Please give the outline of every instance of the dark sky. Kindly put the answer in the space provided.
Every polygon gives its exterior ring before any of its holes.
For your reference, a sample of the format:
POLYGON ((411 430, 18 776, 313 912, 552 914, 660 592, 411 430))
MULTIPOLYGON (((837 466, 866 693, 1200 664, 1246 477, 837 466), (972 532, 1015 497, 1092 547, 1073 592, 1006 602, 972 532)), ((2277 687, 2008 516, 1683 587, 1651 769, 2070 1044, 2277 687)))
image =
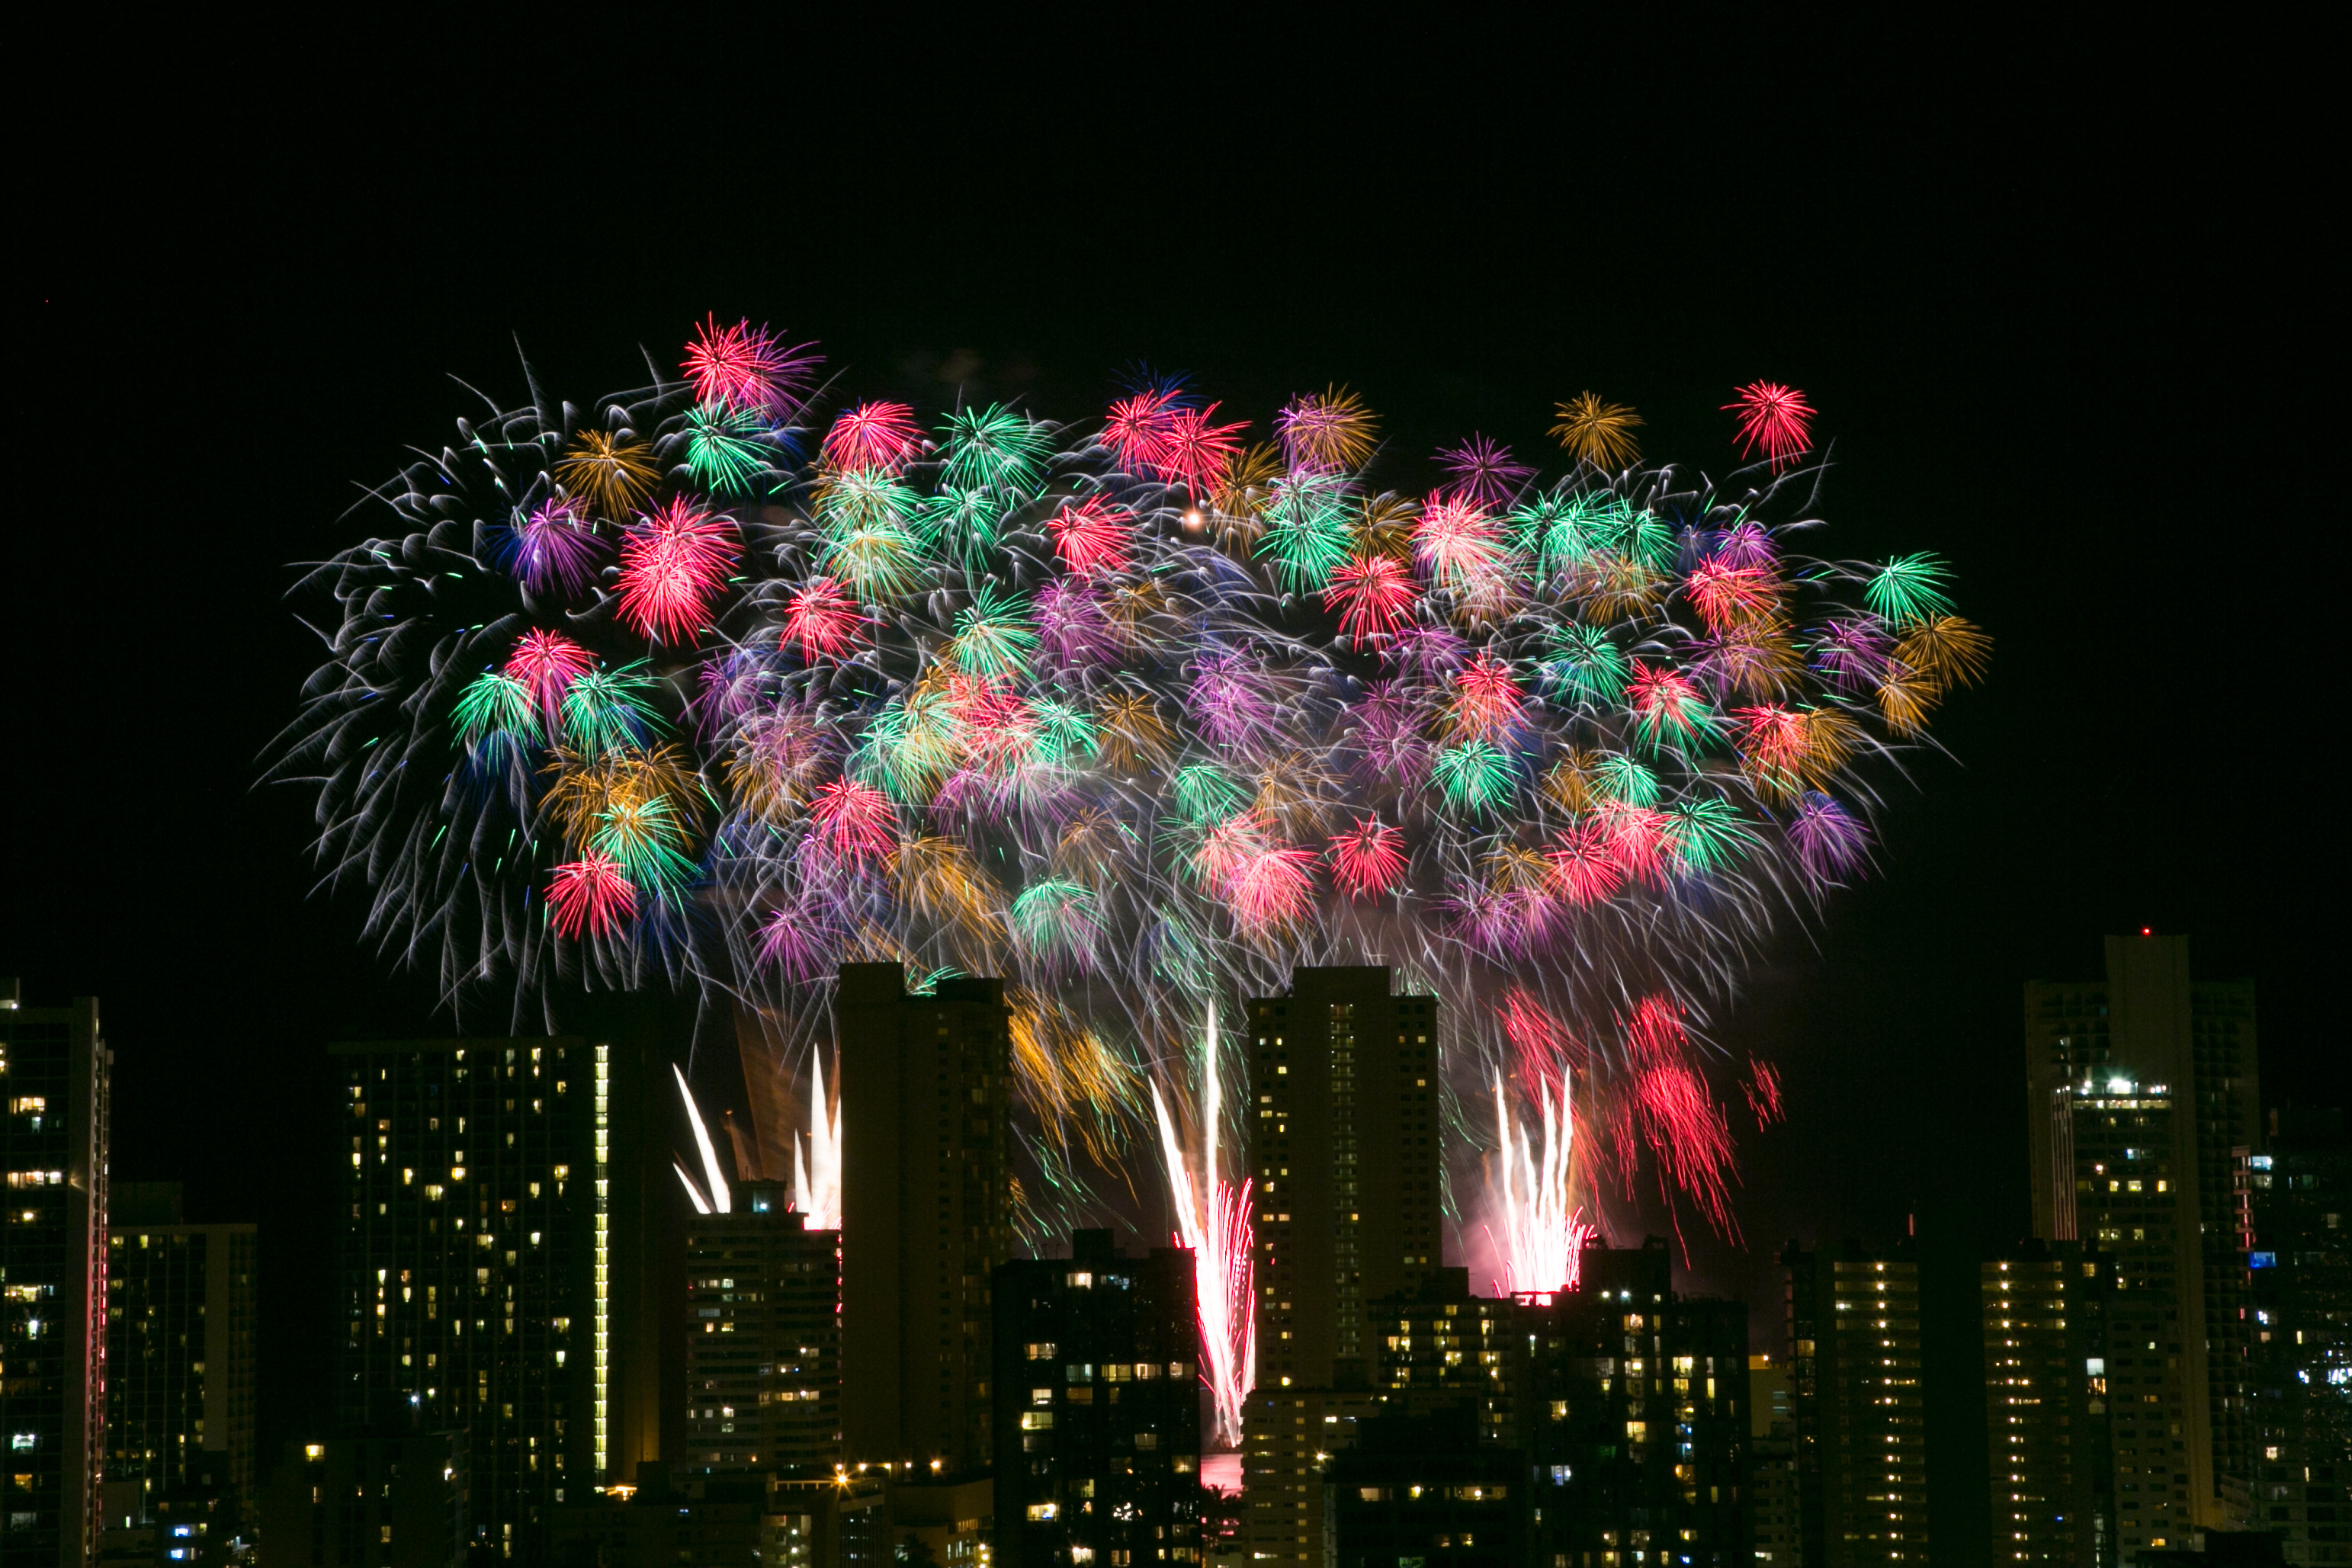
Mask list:
POLYGON ((1096 408, 1119 365, 1181 367, 1260 423, 1289 392, 1346 380, 1382 413, 1401 453, 1476 429, 1540 451, 1552 402, 1591 386, 1643 410, 1649 453, 1725 467, 1728 389, 1767 376, 1807 388, 1837 457, 1826 504, 1841 555, 1937 549, 1958 562, 1962 608, 1998 638, 1990 685, 1953 700, 1885 821, 1880 877, 1778 946, 1717 1035, 1783 1063, 1790 1120, 1745 1151, 1747 1249, 1698 1244, 1700 1281, 1767 1300, 1780 1240, 1895 1234, 1908 1211, 1990 1243, 2025 1228, 2019 983, 2095 972, 2102 933, 2142 926, 2192 935, 2199 972, 2260 981, 2265 1097, 2340 1102, 2347 1088, 2328 908, 2339 874, 2324 576, 2342 523, 2308 465, 2341 450, 2317 369, 2341 347, 2340 262, 2319 250, 2318 118, 2271 60, 2192 37, 1602 37, 1568 23, 1543 32, 1301 38, 651 37, 588 61, 532 35, 58 39, 53 79, 26 81, 12 207, 16 494, 0 585, 6 643, 0 965, 38 1002, 97 993, 117 1055, 116 1176, 184 1180, 193 1218, 264 1222, 267 1440, 315 1423, 327 1361, 322 1040, 438 1028, 427 988, 359 950, 354 901, 310 895, 303 799, 252 781, 313 653, 284 599, 290 569, 354 538, 345 507, 474 402, 450 376, 519 400, 518 339, 551 388, 579 399, 642 379, 635 344, 666 357, 705 310, 814 336, 862 388, 938 390, 940 366, 1063 415, 1096 408))

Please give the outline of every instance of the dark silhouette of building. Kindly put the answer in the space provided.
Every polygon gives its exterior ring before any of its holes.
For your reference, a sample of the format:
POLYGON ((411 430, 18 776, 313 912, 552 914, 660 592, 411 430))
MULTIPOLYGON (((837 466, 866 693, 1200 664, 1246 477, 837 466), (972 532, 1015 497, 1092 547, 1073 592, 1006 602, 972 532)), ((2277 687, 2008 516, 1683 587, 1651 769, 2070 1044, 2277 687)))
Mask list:
POLYGON ((836 1568, 842 1562, 836 1536, 840 1497, 848 1490, 831 1475, 795 1480, 772 1473, 684 1473, 658 1461, 639 1466, 639 1481, 555 1510, 549 1554, 551 1568, 633 1568, 657 1563, 689 1568, 738 1568, 748 1563, 768 1568, 836 1568))
POLYGON ((259 1516, 267 1563, 291 1568, 461 1568, 471 1557, 500 1560, 504 1554, 475 1541, 467 1512, 468 1484, 467 1439, 461 1432, 404 1432, 335 1437, 286 1449, 262 1486, 259 1516))
POLYGON ((2252 1286, 2253 1330, 2249 1382, 2256 1469, 2253 1506, 2257 1526, 2280 1537, 2294 1563, 2352 1563, 2352 1147, 2340 1110, 2283 1108, 2272 1112, 2268 1154, 2249 1157, 2253 1236, 2252 1286))
POLYGON ((995 1274, 995 1563, 1002 1568, 1091 1563, 1135 1567, 1200 1560, 1200 1393, 1193 1254, 1185 1249, 1154 1248, 1142 1259, 1121 1257, 1108 1229, 1075 1231, 1069 1258, 1008 1261, 995 1274))
POLYGON ((991 1275, 1011 1249, 1006 1152, 1011 1037, 1001 980, 942 978, 932 994, 907 994, 902 969, 888 964, 844 966, 836 998, 843 1159, 842 1301, 845 1451, 849 1461, 955 1475, 990 1463, 991 1275))
POLYGON ((1928 1561, 1929 1480, 1919 1262, 1909 1242, 1878 1252, 1850 1241, 1815 1254, 1791 1244, 1784 1250, 1792 1376, 1798 1402, 1798 1455, 1804 1560, 1834 1565, 1928 1561))
POLYGON ((345 1332, 337 1392, 338 1434, 463 1429, 467 1434, 468 1520, 478 1544, 530 1561, 541 1552, 548 1510, 633 1470, 659 1451, 660 1299, 682 1294, 654 1288, 656 1229, 678 1202, 674 1189, 648 1192, 661 1167, 646 1135, 650 1108, 669 1104, 660 1030, 624 1028, 586 1036, 368 1042, 329 1047, 342 1071, 341 1113, 349 1142, 339 1282, 345 1332))
POLYGON ((2124 1520, 2124 1549, 2178 1543, 2195 1530, 2224 1528, 2245 1518, 2252 1460, 2245 1387, 2249 1338, 2245 1165, 2260 1139, 2253 984, 2192 980, 2187 938, 2144 934, 2106 938, 2105 982, 2029 982, 2023 993, 2035 1235, 2048 1240, 2078 1240, 2114 1255, 2122 1279, 2113 1324, 2118 1345, 2133 1345, 2135 1388, 2158 1399, 2113 1415, 2118 1478, 2127 1464, 2142 1488, 2138 1522, 2124 1520), (2166 1477, 2166 1505, 2152 1508, 2154 1476, 2166 1477))
POLYGON ((1364 1302, 1410 1288, 1420 1271, 1442 1263, 1439 1204, 1443 1151, 1436 1058, 1439 1011, 1433 997, 1391 995, 1391 971, 1377 967, 1297 968, 1288 995, 1249 1002, 1250 1167, 1256 1188, 1258 1376, 1264 1386, 1329 1387, 1338 1364, 1361 1364, 1364 1302))
POLYGON ((56 1009, 23 1008, 17 981, 0 978, 0 1095, 6 1102, 0 1125, 0 1168, 5 1168, 6 1224, 0 1227, 0 1426, 9 1443, 0 1523, 0 1565, 79 1563, 93 1560, 100 1544, 104 1424, 107 1176, 111 1056, 101 1037, 97 1001, 87 997, 56 1009))
POLYGON ((1653 1238, 1641 1248, 1589 1247, 1580 1254, 1578 1287, 1542 1301, 1522 1298, 1514 1337, 1526 1342, 1528 1370, 1520 1401, 1530 1473, 1537 1480, 1532 1526, 1538 1562, 1748 1564, 1752 1561, 1744 1506, 1749 1422, 1746 1306, 1737 1301, 1676 1295, 1671 1289, 1671 1262, 1664 1239, 1653 1238))
MULTIPOLYGON (((2101 1568, 2118 1560, 2116 1476, 2109 1437, 2109 1413, 2131 1390, 2111 1381, 2107 1316, 2116 1284, 2114 1260, 2077 1243, 2026 1243, 2009 1257, 1982 1263, 1979 1281, 1992 1541, 1998 1561, 2101 1568)), ((2141 1494, 2126 1493, 2126 1519, 2141 1494)))
POLYGON ((109 1227, 107 1462, 105 1471, 111 1495, 142 1522, 166 1499, 205 1493, 207 1537, 234 1536, 252 1517, 256 1483, 257 1228, 252 1225, 188 1225, 183 1222, 178 1183, 115 1184, 109 1227), (129 1483, 135 1490, 110 1491, 116 1483, 129 1483))
POLYGON ((1524 1396, 1528 1353, 1521 1304, 1509 1298, 1479 1298, 1469 1291, 1467 1269, 1437 1268, 1420 1274, 1413 1288, 1368 1301, 1364 1343, 1372 1386, 1382 1395, 1385 1411, 1410 1416, 1438 1409, 1466 1408, 1475 1413, 1475 1427, 1485 1441, 1517 1448, 1523 1441, 1523 1416, 1517 1402, 1524 1396))
MULTIPOLYGON (((1418 1563, 1425 1568, 1519 1568, 1530 1561, 1530 1488, 1522 1453, 1486 1439, 1475 1405, 1465 1402, 1414 1414, 1389 1413, 1360 1422, 1353 1444, 1335 1456, 1329 1469, 1326 1514, 1328 1529, 1322 1558, 1335 1568, 1386 1568, 1418 1563)), ((1642 1561, 1627 1553, 1620 1562, 1642 1561)))
POLYGON ((1751 1551, 1758 1568, 1798 1568, 1802 1562, 1796 1442, 1796 1413, 1787 1363, 1767 1355, 1750 1355, 1748 1362, 1749 1416, 1748 1468, 1745 1499, 1751 1551))
POLYGON ((728 1213, 698 1214, 685 1223, 686 1275, 685 1448, 672 1469, 812 1471, 829 1476, 841 1462, 839 1232, 806 1229, 783 1185, 754 1182, 735 1186, 728 1213))

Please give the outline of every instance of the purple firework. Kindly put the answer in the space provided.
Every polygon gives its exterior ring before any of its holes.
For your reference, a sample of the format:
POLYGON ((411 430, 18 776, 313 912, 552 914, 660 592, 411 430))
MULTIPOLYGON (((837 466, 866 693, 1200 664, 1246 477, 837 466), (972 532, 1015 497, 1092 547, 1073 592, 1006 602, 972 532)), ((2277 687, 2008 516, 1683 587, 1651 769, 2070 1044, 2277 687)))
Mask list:
POLYGON ((1801 800, 1788 833, 1803 868, 1818 882, 1832 882, 1851 872, 1862 860, 1866 845, 1866 828, 1839 802, 1823 793, 1809 791, 1801 800))
POLYGON ((1475 433, 1458 446, 1439 451, 1434 460, 1448 475, 1450 486, 1456 496, 1493 507, 1506 507, 1519 488, 1535 473, 1531 466, 1517 462, 1505 445, 1475 433))
POLYGON ((1814 664, 1846 692, 1858 692, 1871 690, 1884 678, 1887 666, 1888 642, 1883 624, 1872 617, 1833 619, 1822 628, 1814 655, 1814 664))
POLYGON ((521 520, 507 529, 497 552, 499 566, 534 595, 559 590, 566 597, 576 597, 593 581, 612 553, 609 545, 594 532, 594 524, 581 512, 577 502, 568 498, 544 500, 521 520))
POLYGON ((1188 705, 1202 736, 1214 744, 1241 747, 1272 736, 1276 731, 1275 710, 1262 669, 1241 653, 1223 653, 1204 656, 1194 666, 1188 705))
POLYGON ((1743 520, 1720 535, 1713 558, 1733 569, 1769 569, 1777 565, 1777 552, 1768 531, 1754 522, 1743 520))
POLYGON ((1032 621, 1043 655, 1059 669, 1108 662, 1118 653, 1118 640, 1097 592, 1083 583, 1066 579, 1055 579, 1039 589, 1033 601, 1032 621))

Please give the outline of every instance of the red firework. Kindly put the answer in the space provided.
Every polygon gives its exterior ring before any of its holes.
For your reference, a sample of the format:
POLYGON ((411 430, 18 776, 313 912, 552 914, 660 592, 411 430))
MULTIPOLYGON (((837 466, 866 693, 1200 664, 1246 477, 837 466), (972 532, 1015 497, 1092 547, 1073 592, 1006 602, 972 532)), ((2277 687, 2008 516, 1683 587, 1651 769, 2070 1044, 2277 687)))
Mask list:
POLYGON ((1615 803, 1599 813, 1599 825, 1605 836, 1611 856, 1623 880, 1643 882, 1655 885, 1664 882, 1669 857, 1674 847, 1670 819, 1663 812, 1615 803))
POLYGON ((1455 590, 1490 575, 1504 563, 1507 550, 1495 521, 1477 504, 1459 497, 1433 497, 1423 509, 1413 531, 1414 552, 1435 581, 1455 590))
POLYGON ((818 842, 838 861, 848 862, 887 856, 895 842, 895 814, 887 798, 879 790, 844 778, 826 784, 817 791, 809 810, 818 842))
POLYGON ((566 938, 576 938, 584 932, 593 936, 605 936, 635 915, 635 892, 616 859, 590 849, 581 861, 554 866, 547 896, 556 931, 566 938))
POLYGON ((1752 567, 1738 567, 1718 559, 1704 562, 1691 573, 1687 587, 1689 597, 1710 632, 1720 632, 1728 626, 1748 622, 1771 610, 1778 603, 1778 581, 1769 570, 1752 567))
POLYGON ((1529 1096, 1560 1092, 1570 1063, 1583 1056, 1582 1049, 1568 1028, 1522 987, 1514 986, 1507 993, 1503 1006, 1496 1009, 1506 1037, 1514 1049, 1516 1075, 1529 1096))
POLYGON ((780 649, 799 642, 804 661, 838 655, 851 645, 863 616, 857 602, 829 577, 816 577, 790 596, 779 642, 780 649))
POLYGON ((1329 585, 1322 591, 1326 607, 1340 610, 1340 631, 1356 647, 1388 634, 1405 620, 1418 594, 1402 564, 1389 557, 1377 555, 1349 561, 1334 570, 1329 585))
POLYGON ((1747 1101, 1759 1130, 1783 1119, 1784 1112, 1780 1079, 1776 1069, 1769 1063, 1750 1058, 1748 1077, 1742 1086, 1747 1101))
POLYGON ((1213 403, 1204 410, 1180 410, 1169 421, 1157 466, 1167 482, 1181 485, 1196 499, 1222 480, 1240 449, 1236 434, 1248 427, 1246 420, 1219 426, 1209 423, 1219 405, 1213 403))
POLYGON ((1048 523, 1048 530, 1061 557, 1070 570, 1082 575, 1119 571, 1127 566, 1129 539, 1129 514, 1097 494, 1076 503, 1066 503, 1048 523))
POLYGON ((1547 852, 1553 893, 1581 907, 1607 901, 1626 878, 1606 823, 1590 819, 1558 835, 1547 852))
POLYGON ((792 392, 804 383, 814 363, 809 355, 780 345, 765 327, 752 328, 747 319, 729 328, 719 328, 713 316, 698 328, 681 365, 700 401, 773 413, 786 405, 792 392))
POLYGON ((1739 709, 1735 716, 1746 727, 1740 746, 1745 758, 1751 769, 1784 785, 1796 778, 1808 751, 1807 722, 1805 714, 1775 705, 1739 709))
POLYGON ((1358 821, 1350 831, 1332 837, 1328 852, 1333 865, 1333 883, 1344 893, 1356 899, 1382 897, 1399 882, 1408 866, 1402 850, 1402 835, 1400 829, 1381 823, 1377 817, 1368 816, 1358 821))
POLYGON ((595 657, 585 647, 559 633, 533 629, 520 638, 505 665, 505 674, 528 687, 552 727, 559 706, 573 680, 594 666, 595 657))
POLYGON ((1667 741, 1685 742, 1708 731, 1713 722, 1706 703, 1688 678, 1668 666, 1652 666, 1638 658, 1632 663, 1633 674, 1627 687, 1627 703, 1635 715, 1642 740, 1653 746, 1667 741))
POLYGON ((722 587, 739 555, 734 524, 679 497, 647 515, 625 532, 620 549, 618 613, 636 634, 656 641, 684 642, 705 623, 709 601, 722 587))
POLYGON ((838 415, 821 444, 821 458, 826 465, 840 471, 861 470, 897 474, 921 454, 920 434, 908 405, 877 401, 856 405, 838 415))
POLYGON ((1737 391, 1734 402, 1722 407, 1736 411, 1744 458, 1760 447, 1774 471, 1791 465, 1811 448, 1810 423, 1816 412, 1797 389, 1760 380, 1737 391))
POLYGON ((1511 674, 1509 664, 1483 650, 1456 677, 1455 722, 1464 733, 1489 739, 1507 729, 1519 716, 1525 703, 1524 693, 1511 674))
POLYGON ((1102 438, 1118 458, 1121 466, 1131 472, 1153 472, 1168 467, 1172 453, 1171 441, 1183 411, 1178 404, 1177 392, 1150 389, 1114 402, 1109 410, 1102 438))

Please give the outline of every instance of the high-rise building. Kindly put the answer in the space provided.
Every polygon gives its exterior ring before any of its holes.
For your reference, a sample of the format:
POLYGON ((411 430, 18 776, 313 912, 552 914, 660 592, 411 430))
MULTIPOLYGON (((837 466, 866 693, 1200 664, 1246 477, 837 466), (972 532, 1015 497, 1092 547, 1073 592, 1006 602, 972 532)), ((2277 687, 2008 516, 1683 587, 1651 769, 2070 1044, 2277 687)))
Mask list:
POLYGON ((1927 1562, 1929 1473, 1922 1355, 1920 1273, 1916 1253, 1908 1242, 1880 1253, 1853 1243, 1811 1254, 1792 1244, 1785 1250, 1792 1367, 1800 1410, 1798 1431, 1802 1534, 1820 1531, 1819 1561, 1836 1568, 1927 1562))
POLYGON ((1360 1422, 1382 1411, 1381 1396, 1367 1387, 1331 1389, 1271 1387, 1262 1381, 1244 1403, 1244 1524, 1240 1533, 1246 1561, 1252 1564, 1304 1564, 1320 1568, 1327 1563, 1327 1481, 1330 1461, 1354 1443, 1360 1422))
POLYGON ((1522 1305, 1515 1337, 1526 1341, 1528 1372, 1522 1398, 1528 1458, 1535 1481, 1535 1561, 1539 1563, 1746 1564, 1752 1562, 1743 1494, 1749 1425, 1747 1312, 1743 1302, 1678 1295, 1671 1290, 1671 1262, 1664 1238, 1652 1238, 1640 1248, 1588 1247, 1580 1255, 1578 1289, 1522 1305))
POLYGON ((136 1482, 140 1514, 150 1514, 160 1500, 205 1486, 203 1476, 219 1474, 227 1506, 211 1511, 215 1531, 250 1521, 255 1496, 257 1301, 257 1228, 250 1224, 187 1225, 182 1219, 178 1184, 116 1184, 109 1232, 107 1482, 136 1482))
POLYGON ((462 1429, 467 1434, 470 1529, 488 1552, 527 1558, 541 1551, 548 1511, 659 1454, 659 1298, 682 1301, 682 1292, 649 1287, 656 1217, 666 1219, 679 1199, 646 1139, 646 1108, 669 1103, 660 1051, 624 1031, 595 1036, 387 1041, 330 1046, 342 1074, 341 1099, 348 1140, 340 1281, 344 1336, 336 1398, 340 1436, 462 1429))
POLYGON ((2253 1527, 2282 1535, 2290 1563, 2352 1564, 2352 1145, 2340 1111, 2284 1107, 2272 1112, 2268 1153, 2249 1157, 2253 1232, 2252 1283, 2253 1340, 2249 1381, 2255 1464, 2253 1527))
POLYGON ((1108 1229, 1075 1231, 1069 1258, 1008 1261, 996 1270, 993 1288, 995 1391, 995 1563, 1001 1568, 1042 1568, 1072 1563, 1144 1568, 1200 1562, 1200 1382, 1193 1254, 1189 1249, 1156 1247, 1141 1259, 1121 1257, 1108 1229))
MULTIPOLYGON (((2108 1414, 2126 1392, 2110 1382, 2107 1314, 2115 1286, 2114 1260, 2075 1242, 2024 1245, 2010 1258, 1985 1261, 1979 1270, 1992 1543, 1999 1562, 2103 1568, 2117 1561, 2116 1499, 2108 1414)), ((2143 1494, 2136 1490, 2124 1498, 2126 1518, 2139 1518, 2143 1494)))
POLYGON ((748 1183, 733 1189, 728 1212, 694 1215, 684 1228, 687 1296, 685 1450, 671 1471, 816 1470, 829 1474, 841 1461, 839 1232, 807 1228, 782 1184, 748 1183))
POLYGON ((1787 1363, 1767 1355, 1748 1357, 1749 1416, 1748 1478, 1745 1499, 1751 1550, 1757 1568, 1798 1568, 1802 1562, 1796 1443, 1796 1413, 1787 1363))
POLYGON ((1529 1558, 1530 1493, 1522 1454, 1487 1439, 1474 1405, 1459 1403, 1410 1415, 1392 1409, 1360 1424, 1355 1443, 1333 1457, 1329 1477, 1330 1509, 1325 1558, 1330 1568, 1390 1568, 1393 1565, 1436 1563, 1451 1568, 1516 1568, 1542 1557, 1529 1558))
POLYGON ((111 1058, 101 1037, 96 999, 78 998, 63 1009, 23 1008, 16 980, 0 978, 0 1095, 6 1102, 0 1127, 0 1168, 5 1168, 5 1223, 0 1233, 0 1427, 9 1445, 0 1514, 0 1565, 79 1563, 94 1560, 100 1542, 104 1427, 107 1171, 111 1058))
POLYGON ((485 1555, 468 1523, 467 1441, 463 1432, 411 1432, 335 1437, 295 1447, 282 1455, 262 1485, 258 1510, 267 1563, 296 1568, 458 1568, 485 1555))
POLYGON ((1440 1192, 1443 1152, 1437 1071, 1438 1010, 1430 996, 1391 996, 1390 970, 1377 967, 1296 969, 1290 994, 1249 1002, 1250 1168, 1256 1190, 1258 1370, 1265 1386, 1328 1387, 1340 1363, 1362 1375, 1364 1303, 1409 1288, 1423 1270, 1442 1265, 1440 1192))
POLYGON ((2260 1143, 2253 984, 2193 980, 2184 936, 2108 936, 2105 981, 2028 983, 2023 1000, 2035 1235, 2048 1240, 2079 1240, 2116 1255, 2121 1280, 2113 1332, 2144 1379, 2149 1356, 2160 1359, 2159 1416, 2142 1406, 2130 1428, 2116 1411, 2117 1463, 2142 1478, 2161 1470, 2170 1482, 2160 1525, 2123 1526, 2127 1548, 2243 1519, 2252 1457, 2244 1381, 2249 1343, 2245 1163, 2260 1143))
POLYGON ((949 1475, 986 1466, 992 1456, 990 1276, 1011 1250, 1010 1197, 1005 1149, 1010 1087, 1010 1031, 1001 980, 941 978, 932 993, 908 994, 898 965, 850 965, 842 968, 836 999, 843 1161, 842 1299, 845 1453, 849 1462, 908 1466, 949 1475))
POLYGON ((1372 1386, 1384 1395, 1384 1408, 1392 1414, 1412 1416, 1441 1409, 1463 1408, 1475 1412, 1474 1428, 1485 1442, 1513 1448, 1521 1444, 1523 1415, 1517 1402, 1523 1397, 1528 1352, 1521 1304, 1511 1298, 1482 1298, 1470 1293, 1466 1268, 1434 1268, 1422 1274, 1415 1288, 1369 1300, 1364 1338, 1372 1386))

